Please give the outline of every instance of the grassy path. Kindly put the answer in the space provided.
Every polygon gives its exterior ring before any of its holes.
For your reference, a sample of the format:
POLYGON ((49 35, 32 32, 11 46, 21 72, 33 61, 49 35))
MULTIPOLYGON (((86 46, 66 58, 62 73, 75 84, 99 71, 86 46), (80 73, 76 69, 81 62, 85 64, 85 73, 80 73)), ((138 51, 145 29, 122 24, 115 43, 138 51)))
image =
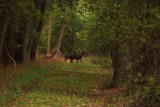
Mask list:
MULTIPOLYGON (((20 75, 18 80, 14 80, 13 82, 16 86, 16 84, 20 84, 14 89, 17 91, 13 91, 13 87, 16 87, 11 85, 10 89, 7 94, 11 96, 14 92, 17 93, 14 97, 10 98, 5 105, 1 106, 8 107, 104 107, 108 105, 105 102, 106 99, 104 93, 104 92, 100 90, 103 89, 106 84, 110 82, 112 76, 112 72, 100 67, 99 66, 88 63, 87 62, 82 64, 73 64, 61 62, 51 61, 39 61, 38 64, 29 65, 23 73, 24 74, 20 75), (18 82, 21 81, 20 83, 18 82)), ((24 69, 23 67, 20 69, 24 69)), ((5 96, 0 96, 3 97, 5 96)))

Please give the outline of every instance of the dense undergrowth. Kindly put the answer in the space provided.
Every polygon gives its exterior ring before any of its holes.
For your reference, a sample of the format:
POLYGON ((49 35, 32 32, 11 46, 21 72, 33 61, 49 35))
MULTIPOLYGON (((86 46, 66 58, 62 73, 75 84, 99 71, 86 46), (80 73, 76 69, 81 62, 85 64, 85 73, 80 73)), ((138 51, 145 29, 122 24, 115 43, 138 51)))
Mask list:
POLYGON ((134 106, 152 107, 159 107, 160 103, 160 80, 159 76, 160 78, 159 72, 155 71, 152 72, 147 74, 144 77, 140 74, 142 73, 134 73, 131 75, 126 75, 125 81, 123 83, 127 88, 127 89, 125 93, 126 99, 130 99, 131 101, 131 105, 134 106))
MULTIPOLYGON (((140 71, 133 70, 131 67, 130 63, 128 63, 127 66, 127 71, 123 72, 120 73, 118 79, 119 83, 118 81, 119 86, 123 87, 125 88, 125 92, 124 90, 123 93, 120 98, 124 98, 127 104, 127 106, 146 107, 159 107, 160 103, 160 75, 158 70, 150 69, 149 71, 149 68, 147 72, 144 76, 140 71)), ((105 57, 92 57, 91 60, 94 64, 98 64, 102 66, 107 67, 107 69, 113 69, 112 67, 112 63, 110 59, 106 59, 105 57)), ((141 70, 143 70, 142 67, 141 70)))

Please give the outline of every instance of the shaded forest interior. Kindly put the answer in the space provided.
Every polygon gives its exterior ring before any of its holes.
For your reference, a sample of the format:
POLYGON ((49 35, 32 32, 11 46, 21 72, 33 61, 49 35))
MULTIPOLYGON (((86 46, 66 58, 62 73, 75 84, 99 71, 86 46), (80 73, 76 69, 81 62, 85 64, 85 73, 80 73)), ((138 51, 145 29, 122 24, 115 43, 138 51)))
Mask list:
MULTIPOLYGON (((119 103, 115 103, 114 97, 110 95, 114 98, 110 101, 104 99, 103 105, 102 102, 96 103, 95 98, 93 106, 114 106, 120 104, 120 105, 135 106, 160 106, 160 96, 160 0, 15 0, 1 0, 0 3, 0 78, 0 104, 7 104, 10 100, 5 96, 9 96, 6 91, 15 93, 15 97, 22 91, 27 90, 26 86, 21 85, 16 87, 6 85, 9 80, 24 74, 28 72, 26 67, 32 66, 36 74, 39 69, 41 75, 44 70, 44 77, 50 73, 54 76, 58 70, 53 73, 50 72, 58 66, 70 67, 71 71, 66 71, 75 75, 73 71, 81 69, 87 72, 76 73, 77 75, 89 77, 95 77, 95 79, 99 79, 102 73, 97 68, 98 76, 87 76, 89 72, 86 71, 90 68, 82 69, 88 65, 93 67, 97 66, 113 72, 110 74, 111 80, 98 82, 100 92, 96 90, 98 97, 103 90, 105 95, 105 90, 119 89, 120 86, 124 88, 122 95, 116 94, 119 99, 123 99, 122 101, 118 100, 119 103), (50 69, 38 68, 37 69, 37 64, 43 65, 42 60, 49 65, 54 67, 50 69), (72 63, 64 62, 64 58, 71 60, 72 63), (54 61, 58 59, 62 59, 61 63, 54 61), (80 61, 77 64, 75 60, 80 61), (25 70, 21 70, 24 66, 25 70)), ((27 74, 26 81, 33 83, 32 78, 39 78, 34 75, 27 74)), ((88 90, 85 92, 76 86, 78 91, 80 90, 87 95, 88 90)), ((76 89, 67 91, 67 94, 72 91, 76 93, 76 89)), ((59 69, 63 75, 64 74, 63 69, 59 69)), ((89 102, 85 105, 80 106, 89 106, 89 102)), ((66 103, 60 106, 70 105, 66 103)), ((106 73, 106 78, 108 78, 108 74, 106 73)), ((9 103, 12 104, 13 100, 9 103)), ((43 66, 49 68, 49 66, 43 66)), ((40 86, 46 84, 40 84, 40 86)), ((62 88, 68 88, 67 86, 62 88)), ((94 95, 92 92, 90 95, 94 95)), ((52 79, 47 77, 45 78, 52 79)))

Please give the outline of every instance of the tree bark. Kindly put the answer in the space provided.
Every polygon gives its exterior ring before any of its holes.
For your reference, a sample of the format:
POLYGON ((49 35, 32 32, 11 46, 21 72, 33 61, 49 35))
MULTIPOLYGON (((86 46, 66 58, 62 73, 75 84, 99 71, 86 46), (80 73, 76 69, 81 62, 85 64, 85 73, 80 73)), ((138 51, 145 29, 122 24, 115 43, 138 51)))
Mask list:
MULTIPOLYGON (((115 41, 114 41, 112 49, 111 56, 113 64, 114 72, 111 84, 108 86, 108 88, 112 88, 118 85, 119 79, 119 78, 123 78, 124 74, 124 73, 126 70, 126 59, 125 61, 126 52, 123 52, 125 51, 121 49, 124 49, 126 46, 125 45, 121 43, 117 40, 115 41)), ((116 33, 116 37, 118 37, 119 33, 117 29, 116 33)))
MULTIPOLYGON (((68 24, 69 24, 70 20, 68 19, 67 21, 63 23, 62 28, 61 28, 59 37, 55 46, 52 50, 52 53, 55 53, 60 56, 64 56, 63 55, 60 51, 61 44, 64 32, 65 29, 68 24)), ((71 18, 73 14, 73 12, 71 12, 70 17, 71 18)))
POLYGON ((0 40, 0 64, 2 64, 2 58, 1 60, 2 55, 3 47, 5 39, 7 29, 9 20, 9 16, 7 16, 5 21, 4 24, 1 37, 0 40))
POLYGON ((28 21, 26 23, 26 28, 24 38, 23 48, 23 52, 22 55, 23 53, 22 57, 22 61, 25 62, 26 62, 27 52, 27 48, 30 36, 30 30, 31 20, 31 16, 28 21))
POLYGON ((4 48, 6 53, 13 63, 15 71, 18 72, 17 68, 17 64, 13 57, 11 56, 7 48, 6 49, 6 45, 4 45, 4 48))
POLYGON ((51 9, 49 9, 49 31, 48 38, 48 42, 47 55, 48 57, 50 54, 50 47, 51 35, 52 28, 51 15, 51 9))
MULTIPOLYGON (((37 56, 39 44, 40 38, 41 37, 44 24, 44 16, 46 9, 46 0, 44 3, 43 1, 40 5, 41 16, 37 30, 38 34, 39 35, 35 35, 33 39, 33 42, 30 55, 30 60, 35 60, 37 56)), ((37 1, 34 2, 37 3, 37 1)), ((39 5, 38 3, 38 5, 37 8, 39 5)))
POLYGON ((37 56, 38 53, 39 41, 42 34, 43 25, 41 25, 41 30, 40 30, 38 35, 33 38, 33 42, 31 50, 30 59, 31 60, 35 60, 37 56))
POLYGON ((55 48, 52 49, 52 54, 54 52, 59 56, 63 56, 63 55, 60 51, 61 44, 64 32, 65 28, 67 25, 65 22, 62 26, 61 31, 60 29, 60 34, 56 44, 55 48))
POLYGON ((57 43, 55 47, 56 48, 59 50, 60 50, 62 40, 64 32, 66 25, 67 24, 63 24, 61 29, 59 37, 57 43))
POLYGON ((112 86, 110 87, 113 87, 117 85, 118 77, 118 73, 120 70, 119 71, 120 63, 120 59, 118 58, 120 58, 119 54, 118 50, 119 52, 119 46, 117 42, 118 41, 116 41, 113 47, 113 52, 114 54, 112 58, 114 70, 114 76, 113 74, 112 85, 111 83, 112 86))

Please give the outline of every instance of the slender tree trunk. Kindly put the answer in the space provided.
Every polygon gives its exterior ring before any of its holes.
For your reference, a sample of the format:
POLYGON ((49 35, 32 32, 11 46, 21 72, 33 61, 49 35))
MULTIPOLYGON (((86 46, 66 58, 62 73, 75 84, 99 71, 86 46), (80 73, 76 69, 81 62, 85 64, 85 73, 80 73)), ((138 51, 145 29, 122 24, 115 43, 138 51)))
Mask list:
POLYGON ((55 53, 59 56, 63 56, 63 55, 60 51, 61 44, 64 32, 65 28, 67 25, 67 23, 65 23, 61 26, 63 27, 61 28, 59 37, 57 41, 57 43, 55 47, 55 48, 52 49, 52 53, 55 53))
POLYGON ((23 48, 23 52, 22 55, 23 53, 22 57, 22 61, 26 62, 24 61, 26 61, 27 52, 27 48, 30 36, 30 30, 31 20, 31 16, 28 21, 26 23, 26 28, 24 37, 24 41, 23 45, 24 43, 23 48))
POLYGON ((48 38, 48 42, 47 55, 48 57, 50 54, 50 47, 51 35, 52 28, 51 15, 51 9, 49 9, 49 31, 48 38))
POLYGON ((9 20, 9 16, 7 16, 5 21, 4 24, 1 37, 0 40, 0 65, 2 62, 2 58, 1 60, 2 55, 3 47, 5 39, 7 29, 9 20))
POLYGON ((59 37, 57 43, 55 47, 56 48, 59 50, 60 50, 62 40, 64 32, 66 25, 67 24, 63 24, 61 29, 59 37))
POLYGON ((42 34, 43 25, 44 21, 45 20, 41 19, 40 22, 38 29, 38 35, 34 36, 33 41, 32 48, 31 49, 30 60, 35 60, 36 58, 38 53, 39 41, 42 34))
MULTIPOLYGON (((112 55, 112 59, 114 71, 114 73, 113 77, 112 82, 109 87, 111 88, 116 86, 118 84, 119 80, 123 78, 124 74, 126 71, 126 59, 125 61, 126 52, 122 51, 122 49, 126 47, 124 44, 119 43, 119 41, 115 41, 114 45, 113 43, 112 55)), ((117 34, 118 36, 118 33, 117 34)))
POLYGON ((6 45, 4 45, 4 48, 6 53, 13 63, 14 67, 14 68, 16 71, 17 72, 18 72, 17 68, 17 64, 13 57, 11 56, 7 48, 6 49, 6 45))
POLYGON ((41 37, 44 24, 44 16, 46 9, 46 3, 47 2, 43 3, 40 5, 41 9, 40 7, 41 12, 41 16, 37 30, 38 34, 39 35, 35 35, 33 39, 33 42, 30 55, 30 60, 35 60, 37 56, 39 44, 40 38, 41 37))
MULTIPOLYGON (((67 20, 66 23, 63 23, 62 28, 61 28, 59 37, 55 46, 52 50, 52 54, 54 52, 55 53, 59 55, 59 56, 63 56, 63 55, 60 51, 61 44, 64 32, 65 29, 68 24, 69 24, 70 20, 67 20)), ((71 18, 73 14, 73 12, 71 12, 70 17, 71 18)))
POLYGON ((31 50, 30 59, 31 60, 35 60, 37 56, 38 53, 39 41, 42 34, 43 25, 41 25, 41 30, 39 32, 38 36, 36 36, 33 38, 33 42, 31 50))
POLYGON ((112 86, 110 87, 113 87, 117 85, 118 77, 118 72, 120 71, 119 66, 120 68, 120 61, 119 57, 120 57, 118 52, 119 50, 119 46, 117 42, 118 41, 116 41, 113 47, 113 54, 114 52, 112 60, 113 61, 114 73, 112 81, 112 85, 111 83, 112 86))

